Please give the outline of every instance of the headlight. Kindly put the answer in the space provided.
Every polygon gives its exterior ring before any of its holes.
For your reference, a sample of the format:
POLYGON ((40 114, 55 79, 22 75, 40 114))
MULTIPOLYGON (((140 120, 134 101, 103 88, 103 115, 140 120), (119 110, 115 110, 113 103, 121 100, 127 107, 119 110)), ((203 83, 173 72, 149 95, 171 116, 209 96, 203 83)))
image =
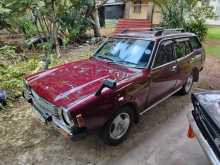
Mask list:
POLYGON ((25 90, 30 90, 30 86, 26 80, 23 81, 24 87, 25 90))
POLYGON ((73 126, 74 124, 73 120, 71 118, 69 111, 67 109, 63 108, 62 111, 62 117, 65 123, 69 125, 69 126, 73 126))

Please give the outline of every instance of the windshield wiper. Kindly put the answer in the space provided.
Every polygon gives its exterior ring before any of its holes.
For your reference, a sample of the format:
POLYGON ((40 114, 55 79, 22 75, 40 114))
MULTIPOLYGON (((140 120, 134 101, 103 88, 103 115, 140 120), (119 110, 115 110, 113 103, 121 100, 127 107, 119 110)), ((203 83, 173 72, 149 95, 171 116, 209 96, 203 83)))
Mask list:
POLYGON ((112 61, 108 63, 111 63, 116 64, 129 65, 134 65, 131 67, 139 69, 143 69, 143 67, 139 66, 136 64, 131 62, 119 60, 120 61, 112 61))
POLYGON ((113 62, 115 61, 111 58, 106 56, 100 55, 95 56, 102 59, 110 60, 109 61, 113 62))
POLYGON ((115 62, 126 64, 135 65, 136 67, 137 64, 127 61, 124 61, 120 60, 122 61, 117 61, 115 62))

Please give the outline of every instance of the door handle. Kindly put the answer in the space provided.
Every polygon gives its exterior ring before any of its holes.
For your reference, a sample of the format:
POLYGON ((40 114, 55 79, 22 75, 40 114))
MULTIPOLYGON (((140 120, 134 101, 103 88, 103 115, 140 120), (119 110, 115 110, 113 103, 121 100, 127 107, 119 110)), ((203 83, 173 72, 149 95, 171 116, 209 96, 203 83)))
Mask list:
POLYGON ((175 72, 177 68, 176 64, 175 66, 172 66, 171 71, 174 72, 175 72))

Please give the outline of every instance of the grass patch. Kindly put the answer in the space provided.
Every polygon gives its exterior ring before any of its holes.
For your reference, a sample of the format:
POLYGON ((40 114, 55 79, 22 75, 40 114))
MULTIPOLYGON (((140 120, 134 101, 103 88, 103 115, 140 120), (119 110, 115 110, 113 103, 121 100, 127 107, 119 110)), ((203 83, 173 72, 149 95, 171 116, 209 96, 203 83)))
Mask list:
MULTIPOLYGON (((26 76, 43 70, 44 64, 42 61, 44 55, 43 51, 42 53, 33 54, 35 53, 29 55, 23 56, 16 54, 15 49, 16 51, 15 47, 6 45, 7 46, 1 47, 0 48, 0 89, 2 89, 6 90, 7 94, 7 101, 8 105, 12 105, 13 107, 13 104, 16 100, 22 96, 23 86, 23 78, 26 76)), ((67 53, 61 58, 57 58, 57 56, 53 54, 50 54, 50 58, 51 62, 50 68, 57 65, 65 63, 70 61, 74 61, 83 59, 87 59, 93 50, 88 47, 83 47, 76 51, 69 51, 69 53, 67 53)), ((0 109, 1 111, 1 107, 0 105, 0 109)))
POLYGON ((209 40, 220 40, 220 27, 210 27, 208 30, 208 34, 206 39, 209 40))
POLYGON ((208 55, 212 55, 218 58, 220 58, 220 46, 218 45, 214 45, 216 46, 208 46, 206 49, 206 51, 208 55))

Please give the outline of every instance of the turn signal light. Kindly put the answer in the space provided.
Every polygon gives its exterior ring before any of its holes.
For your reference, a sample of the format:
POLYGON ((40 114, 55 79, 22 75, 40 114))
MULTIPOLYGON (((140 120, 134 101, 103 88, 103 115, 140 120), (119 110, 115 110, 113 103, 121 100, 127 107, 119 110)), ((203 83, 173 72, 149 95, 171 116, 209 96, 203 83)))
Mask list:
POLYGON ((82 115, 83 114, 78 114, 76 117, 77 122, 79 127, 81 128, 86 127, 85 121, 82 115))
POLYGON ((192 139, 196 136, 195 135, 191 126, 190 124, 189 126, 188 133, 187 134, 188 138, 192 139))

